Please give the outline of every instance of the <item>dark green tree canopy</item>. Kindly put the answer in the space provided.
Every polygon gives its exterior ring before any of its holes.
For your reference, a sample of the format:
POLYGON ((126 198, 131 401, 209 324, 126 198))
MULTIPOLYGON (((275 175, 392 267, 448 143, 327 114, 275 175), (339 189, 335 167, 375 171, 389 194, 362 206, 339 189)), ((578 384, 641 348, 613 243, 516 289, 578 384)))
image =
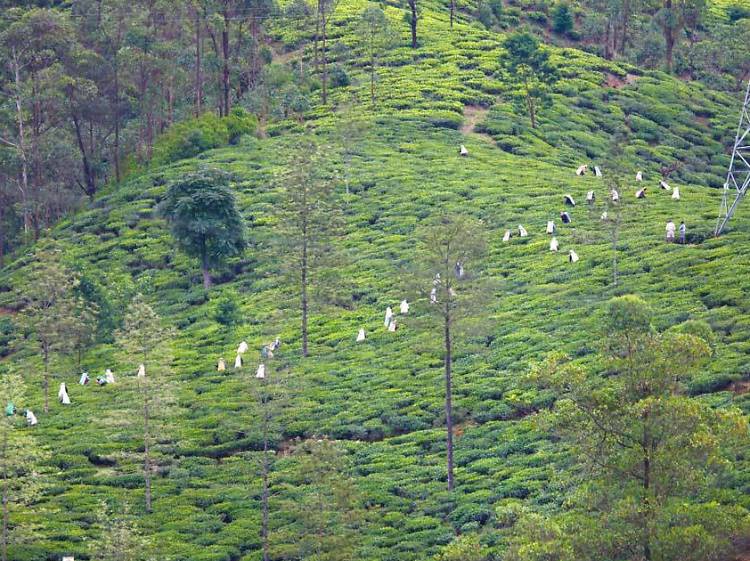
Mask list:
POLYGON ((518 108, 526 111, 530 119, 532 128, 536 128, 538 109, 551 104, 550 89, 559 79, 558 69, 549 61, 549 52, 541 48, 537 39, 528 32, 511 34, 503 43, 505 51, 500 58, 500 67, 506 73, 514 88, 512 96, 518 108))
POLYGON ((207 288, 211 283, 208 273, 209 268, 218 264, 227 258, 240 254, 246 246, 245 232, 243 219, 238 209, 235 197, 229 186, 229 176, 219 170, 205 169, 185 176, 179 181, 171 185, 160 208, 162 214, 170 223, 173 236, 182 250, 188 255, 200 259, 204 277, 204 284, 207 288))

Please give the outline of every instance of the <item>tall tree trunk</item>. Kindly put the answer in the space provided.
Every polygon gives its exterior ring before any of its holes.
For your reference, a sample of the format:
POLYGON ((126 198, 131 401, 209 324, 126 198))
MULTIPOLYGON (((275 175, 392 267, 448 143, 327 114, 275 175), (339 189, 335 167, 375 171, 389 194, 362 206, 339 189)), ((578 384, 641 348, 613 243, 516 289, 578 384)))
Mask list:
POLYGON ((526 100, 527 108, 532 128, 536 128, 537 124, 536 113, 536 105, 534 99, 530 93, 530 88, 528 83, 526 80, 525 84, 526 100))
POLYGON ((320 22, 323 5, 324 0, 317 0, 316 17, 316 23, 315 30, 313 48, 314 46, 314 65, 316 74, 320 73, 319 62, 319 51, 320 29, 320 22))
POLYGON ((416 50, 417 46, 417 0, 408 0, 409 5, 411 13, 410 23, 411 31, 411 47, 416 50))
POLYGON ((665 9, 668 13, 667 21, 665 21, 663 26, 666 52, 666 60, 667 72, 671 74, 673 70, 673 53, 676 40, 675 35, 675 28, 671 23, 673 7, 672 0, 666 0, 665 5, 665 9))
POLYGON ((210 289, 212 285, 212 281, 210 271, 208 255, 206 247, 205 240, 203 242, 203 247, 201 253, 201 269, 203 282, 203 286, 206 290, 210 289))
POLYGON ((6 202, 0 202, 0 269, 4 268, 5 256, 5 250, 6 238, 5 229, 2 224, 4 219, 5 214, 6 202))
POLYGON ((89 199, 93 199, 97 189, 94 175, 94 171, 90 164, 84 142, 79 120, 77 115, 73 112, 72 118, 74 125, 78 147, 80 152, 85 185, 83 189, 89 199))
POLYGON ((452 394, 452 349, 451 326, 450 298, 448 297, 445 304, 444 333, 444 359, 445 381, 446 394, 445 399, 446 426, 447 432, 447 478, 448 490, 452 491, 454 487, 453 444, 452 394))
POLYGON ((49 412, 49 345, 45 342, 43 345, 44 378, 43 380, 44 396, 44 412, 47 413, 49 412))
POLYGON ((456 6, 455 0, 450 0, 450 28, 452 31, 453 27, 455 14, 455 10, 456 6))
POLYGON ((201 26, 199 12, 196 8, 195 15, 195 112, 196 116, 200 115, 202 111, 203 86, 202 67, 202 49, 201 26))
POLYGON ((651 561, 652 557, 650 533, 650 500, 651 460, 649 451, 651 446, 650 439, 650 432, 647 426, 649 416, 648 411, 644 411, 643 415, 644 425, 644 433, 642 441, 643 453, 643 489, 644 493, 642 529, 643 554, 645 561, 651 561))
MULTIPOLYGON (((145 492, 145 507, 147 514, 152 512, 151 472, 150 449, 150 438, 149 427, 150 415, 147 383, 145 377, 142 381, 143 411, 144 429, 143 437, 144 441, 144 470, 145 492)), ((144 356, 144 365, 146 360, 144 356)))
POLYGON ((326 47, 327 49, 327 22, 328 16, 324 10, 323 14, 321 30, 322 32, 322 47, 321 51, 322 67, 322 103, 326 105, 328 94, 328 79, 327 56, 326 47))
MULTIPOLYGON (((119 69, 119 62, 117 50, 115 48, 114 61, 114 143, 113 150, 114 154, 115 176, 117 182, 119 183, 121 179, 120 146, 120 102, 119 69)), ((119 46, 119 38, 118 43, 119 46)))
POLYGON ((623 0, 622 17, 621 35, 620 46, 620 52, 625 53, 626 46, 628 39, 629 28, 630 14, 630 0, 623 0))
POLYGON ((303 357, 308 357, 308 309, 309 305, 308 300, 308 244, 307 217, 303 217, 303 237, 301 261, 301 300, 302 322, 302 353, 303 357))
POLYGON ((263 454, 262 477, 262 523, 261 532, 263 557, 263 561, 269 561, 270 557, 269 548, 269 472, 270 468, 269 463, 268 427, 269 421, 267 384, 270 373, 268 368, 262 384, 263 390, 263 454))
POLYGON ((222 78, 223 100, 223 116, 228 116, 230 108, 229 59, 229 26, 230 24, 229 15, 225 4, 225 8, 223 13, 224 19, 224 25, 222 31, 222 51, 223 63, 222 78))
POLYGON ((2 497, 2 509, 3 513, 2 530, 2 544, 1 557, 2 561, 8 561, 8 556, 7 552, 9 539, 9 511, 8 507, 9 497, 9 488, 7 468, 7 458, 8 438, 7 429, 3 429, 3 434, 2 459, 3 466, 2 475, 3 482, 2 497))
POLYGON ((28 171, 28 157, 26 149, 25 128, 21 99, 21 88, 20 65, 14 46, 12 52, 15 91, 14 92, 18 133, 18 142, 17 146, 19 155, 21 160, 21 183, 20 188, 22 199, 23 212, 24 234, 27 236, 29 232, 31 222, 30 211, 28 171))

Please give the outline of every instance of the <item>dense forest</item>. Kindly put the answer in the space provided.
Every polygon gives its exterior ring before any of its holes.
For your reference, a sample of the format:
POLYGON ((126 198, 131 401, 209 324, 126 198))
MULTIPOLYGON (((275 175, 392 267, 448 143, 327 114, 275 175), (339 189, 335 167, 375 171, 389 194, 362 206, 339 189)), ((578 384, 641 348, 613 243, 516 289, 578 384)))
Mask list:
POLYGON ((750 3, 746 0, 300 0, 0 0, 0 405, 0 493, 2 497, 0 561, 292 561, 679 561, 745 561, 750 553, 750 310, 745 297, 750 287, 749 213, 742 203, 721 237, 714 230, 750 70, 750 3))

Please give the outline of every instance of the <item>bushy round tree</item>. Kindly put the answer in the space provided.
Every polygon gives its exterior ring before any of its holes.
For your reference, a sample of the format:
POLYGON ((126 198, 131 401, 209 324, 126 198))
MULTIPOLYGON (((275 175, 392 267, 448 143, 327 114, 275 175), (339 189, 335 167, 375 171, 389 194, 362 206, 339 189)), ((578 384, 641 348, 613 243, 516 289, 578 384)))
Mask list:
POLYGON ((162 214, 170 222, 172 234, 180 247, 186 254, 200 259, 204 287, 209 288, 211 284, 210 268, 220 263, 226 258, 240 254, 246 246, 244 223, 237 206, 235 197, 229 186, 228 175, 218 170, 205 169, 187 175, 170 186, 161 207, 162 214))

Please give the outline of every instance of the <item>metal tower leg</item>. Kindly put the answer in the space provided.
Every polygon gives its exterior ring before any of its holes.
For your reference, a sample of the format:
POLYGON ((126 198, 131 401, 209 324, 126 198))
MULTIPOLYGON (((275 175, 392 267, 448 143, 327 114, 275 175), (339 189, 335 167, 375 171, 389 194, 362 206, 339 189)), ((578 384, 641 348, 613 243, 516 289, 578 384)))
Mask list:
POLYGON ((720 235, 731 218, 740 202, 746 194, 750 185, 750 80, 749 80, 740 116, 740 120, 734 144, 726 181, 724 186, 718 221, 715 232, 716 236, 720 235), (734 194, 734 199, 730 206, 729 199, 734 194))

